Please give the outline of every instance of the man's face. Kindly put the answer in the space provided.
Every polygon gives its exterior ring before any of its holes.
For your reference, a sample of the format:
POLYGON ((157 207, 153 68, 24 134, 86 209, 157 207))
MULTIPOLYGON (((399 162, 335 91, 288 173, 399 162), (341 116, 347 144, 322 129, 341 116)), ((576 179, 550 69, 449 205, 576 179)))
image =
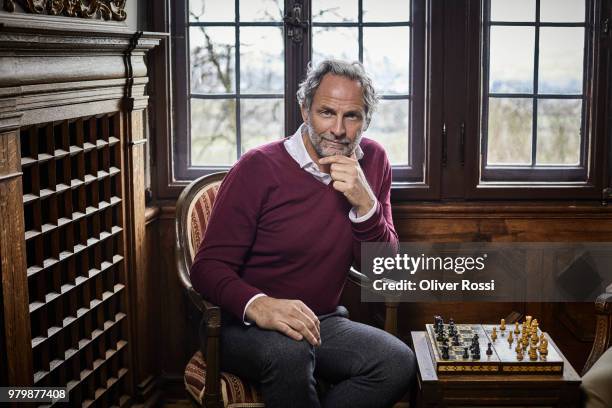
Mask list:
POLYGON ((309 111, 302 107, 302 117, 307 127, 310 144, 319 157, 338 155, 350 156, 360 142, 365 122, 365 113, 362 88, 359 82, 343 77, 332 74, 325 74, 313 98, 311 107, 309 111))

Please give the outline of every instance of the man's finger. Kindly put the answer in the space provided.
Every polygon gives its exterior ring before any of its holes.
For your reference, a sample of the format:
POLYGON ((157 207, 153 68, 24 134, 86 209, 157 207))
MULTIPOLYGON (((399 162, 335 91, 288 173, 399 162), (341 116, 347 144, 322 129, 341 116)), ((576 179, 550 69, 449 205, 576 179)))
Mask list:
POLYGON ((335 181, 332 183, 332 187, 336 190, 343 193, 347 191, 349 187, 347 183, 343 181, 335 181))
POLYGON ((304 322, 298 319, 293 319, 288 321, 289 326, 294 330, 300 333, 308 342, 314 346, 318 345, 319 340, 311 330, 307 326, 304 322))
POLYGON ((314 319, 306 313, 304 311, 300 310, 300 312, 301 316, 297 318, 301 320, 306 324, 306 326, 314 335, 318 342, 320 339, 320 329, 318 323, 318 318, 314 317, 314 319))
POLYGON ((351 163, 351 159, 348 157, 341 155, 335 155, 333 156, 329 156, 319 159, 319 163, 321 164, 342 163, 351 163))
POLYGON ((299 301, 298 305, 299 309, 307 315, 314 321, 318 323, 319 322, 318 318, 314 312, 306 305, 303 302, 299 301))
POLYGON ((289 326, 288 324, 283 322, 279 322, 277 327, 278 331, 293 339, 297 341, 301 341, 303 339, 303 335, 289 326))
POLYGON ((339 181, 348 182, 351 178, 351 177, 350 173, 344 171, 338 170, 333 170, 329 173, 331 178, 335 181, 339 181))

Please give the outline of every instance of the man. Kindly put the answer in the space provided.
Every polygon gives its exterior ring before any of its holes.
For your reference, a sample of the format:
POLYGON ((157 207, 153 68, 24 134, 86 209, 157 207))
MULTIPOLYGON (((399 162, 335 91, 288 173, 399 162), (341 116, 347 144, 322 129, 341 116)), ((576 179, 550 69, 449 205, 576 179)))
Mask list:
POLYGON ((360 243, 367 241, 398 243, 392 221, 390 201, 391 169, 383 148, 376 142, 361 137, 369 125, 377 100, 374 89, 361 64, 327 60, 309 71, 297 94, 304 123, 292 137, 256 148, 246 153, 228 173, 220 189, 204 239, 193 264, 190 277, 196 289, 226 312, 221 333, 221 369, 260 382, 266 407, 389 407, 407 391, 415 371, 415 359, 411 350, 398 339, 381 330, 348 320, 346 310, 338 305, 350 265, 360 260, 360 243), (315 377, 335 385, 320 400, 317 395, 315 377))

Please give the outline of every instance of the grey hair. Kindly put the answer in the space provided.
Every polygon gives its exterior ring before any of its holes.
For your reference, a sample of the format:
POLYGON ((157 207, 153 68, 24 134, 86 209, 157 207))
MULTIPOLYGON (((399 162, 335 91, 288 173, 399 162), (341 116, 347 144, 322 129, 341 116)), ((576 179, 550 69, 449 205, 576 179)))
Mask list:
POLYGON ((367 74, 362 64, 357 61, 352 62, 330 59, 326 59, 319 63, 316 68, 309 64, 307 75, 305 79, 300 84, 297 93, 297 99, 300 106, 305 108, 309 111, 312 105, 313 98, 324 76, 329 73, 347 78, 353 80, 358 81, 362 87, 365 112, 365 129, 369 126, 372 117, 378 103, 378 96, 373 86, 371 78, 367 74))

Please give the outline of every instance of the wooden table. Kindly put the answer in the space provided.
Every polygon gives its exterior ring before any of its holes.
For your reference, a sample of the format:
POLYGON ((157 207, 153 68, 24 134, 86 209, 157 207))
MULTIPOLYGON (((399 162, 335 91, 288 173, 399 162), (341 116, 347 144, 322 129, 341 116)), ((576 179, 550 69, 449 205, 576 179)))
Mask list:
POLYGON ((579 376, 555 344, 551 340, 549 347, 555 347, 564 360, 564 371, 562 376, 536 375, 506 375, 502 374, 480 375, 452 375, 438 376, 435 370, 427 343, 427 337, 425 331, 411 332, 411 334, 418 365, 417 376, 416 407, 468 407, 472 406, 483 407, 558 407, 576 408, 580 406, 580 394, 579 387, 581 380, 579 376))

